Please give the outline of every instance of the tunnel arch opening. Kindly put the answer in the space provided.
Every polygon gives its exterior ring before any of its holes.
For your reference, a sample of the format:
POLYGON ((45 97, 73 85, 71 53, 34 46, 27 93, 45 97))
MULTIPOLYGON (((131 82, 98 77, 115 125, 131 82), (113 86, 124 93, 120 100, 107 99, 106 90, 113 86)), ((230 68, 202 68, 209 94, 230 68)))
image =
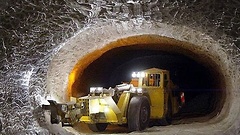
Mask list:
POLYGON ((141 70, 154 67, 170 70, 172 81, 179 86, 186 94, 186 105, 179 116, 176 118, 191 118, 191 120, 185 122, 191 122, 192 118, 195 121, 207 121, 217 115, 221 110, 224 104, 226 97, 226 84, 224 76, 221 72, 220 68, 206 51, 189 43, 169 38, 156 35, 138 35, 119 39, 104 46, 104 47, 89 53, 79 60, 69 75, 68 88, 68 97, 72 96, 77 97, 87 95, 89 91, 89 87, 93 86, 114 87, 114 85, 119 84, 123 81, 129 81, 129 76, 132 71, 141 70))

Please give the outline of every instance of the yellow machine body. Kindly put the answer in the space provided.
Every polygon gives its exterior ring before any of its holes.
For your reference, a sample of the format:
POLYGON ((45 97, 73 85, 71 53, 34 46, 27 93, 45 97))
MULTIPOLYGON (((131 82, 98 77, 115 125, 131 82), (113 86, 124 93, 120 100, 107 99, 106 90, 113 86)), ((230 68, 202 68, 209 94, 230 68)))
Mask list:
POLYGON ((91 123, 104 123, 119 124, 123 124, 127 123, 127 111, 130 100, 134 95, 142 95, 148 97, 150 104, 150 119, 160 119, 164 117, 166 113, 168 104, 168 100, 171 100, 173 112, 174 113, 178 112, 179 105, 177 102, 175 97, 172 97, 171 90, 175 87, 170 80, 168 71, 155 68, 142 71, 145 75, 143 77, 133 78, 131 84, 133 84, 135 89, 141 88, 143 92, 139 93, 132 91, 123 91, 120 95, 120 97, 117 103, 113 100, 112 96, 105 94, 101 94, 98 96, 89 95, 87 96, 78 98, 77 101, 78 104, 83 104, 83 102, 88 105, 82 109, 82 112, 88 112, 86 113, 82 113, 82 115, 79 119, 80 122, 91 123))
MULTIPOLYGON (((43 107, 47 110, 51 110, 51 123, 58 123, 61 121, 63 125, 67 124, 72 125, 77 122, 83 122, 88 124, 91 130, 96 131, 100 131, 106 128, 106 124, 129 124, 129 110, 130 102, 137 97, 143 98, 141 104, 148 102, 149 114, 150 116, 144 115, 149 119, 165 119, 170 111, 171 115, 177 113, 179 110, 179 100, 174 91, 177 87, 170 81, 169 71, 155 68, 151 68, 143 71, 131 74, 133 77, 130 84, 124 84, 118 85, 114 88, 104 89, 106 88, 98 87, 90 88, 90 93, 86 96, 78 98, 71 98, 72 100, 71 104, 59 104, 54 101, 49 101, 50 105, 43 107), (61 120, 59 121, 57 116, 61 116, 61 120)), ((133 115, 135 113, 130 111, 133 115)), ((134 131, 137 127, 134 127, 134 131)))
POLYGON ((104 123, 119 124, 123 124, 127 123, 127 119, 126 118, 128 105, 130 98, 131 93, 129 92, 123 92, 120 97, 120 98, 117 105, 112 97, 108 95, 92 96, 88 96, 82 97, 77 99, 77 104, 81 105, 82 104, 89 104, 80 110, 83 110, 80 112, 86 112, 81 114, 82 115, 79 119, 80 122, 91 123, 104 123))
POLYGON ((170 79, 169 72, 168 70, 164 70, 155 68, 151 68, 140 72, 139 71, 140 77, 137 78, 139 79, 133 78, 131 83, 132 83, 136 82, 137 79, 138 85, 135 84, 135 88, 136 87, 142 88, 144 92, 145 91, 144 95, 148 97, 150 101, 150 107, 151 113, 150 118, 153 119, 160 119, 164 117, 167 111, 168 107, 168 103, 172 103, 172 112, 173 114, 177 113, 179 108, 179 104, 177 100, 177 97, 174 97, 172 93, 174 89, 178 87, 174 85, 170 79))

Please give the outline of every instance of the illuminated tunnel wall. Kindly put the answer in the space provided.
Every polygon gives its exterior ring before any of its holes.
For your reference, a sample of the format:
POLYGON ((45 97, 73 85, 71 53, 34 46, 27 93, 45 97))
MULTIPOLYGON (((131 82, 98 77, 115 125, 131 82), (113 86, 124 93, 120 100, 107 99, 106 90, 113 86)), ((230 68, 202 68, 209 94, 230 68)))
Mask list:
POLYGON ((224 103, 226 96, 225 77, 220 73, 220 69, 216 68, 216 63, 206 56, 197 54, 197 50, 192 51, 190 50, 184 49, 187 43, 170 41, 174 39, 169 39, 155 35, 140 35, 142 36, 129 37, 125 39, 121 39, 121 42, 117 41, 113 42, 105 47, 108 48, 115 47, 107 51, 93 61, 93 57, 100 52, 103 52, 104 48, 88 54, 87 56, 78 62, 72 73, 70 73, 68 86, 69 96, 78 97, 88 95, 90 87, 95 87, 99 86, 107 88, 110 87, 114 87, 122 82, 130 82, 131 78, 131 73, 135 71, 140 71, 149 68, 157 68, 166 69, 170 71, 173 82, 180 87, 181 91, 185 92, 187 105, 180 112, 193 116, 196 115, 203 115, 212 113, 211 116, 216 115, 221 109, 224 103), (82 65, 83 60, 92 62, 84 68, 85 65, 82 65), (179 47, 183 44, 183 48, 179 47))
MULTIPOLYGON (((239 46, 240 25, 240 3, 236 0, 203 1, 199 0, 190 1, 176 0, 142 0, 138 1, 122 0, 54 0, 49 1, 45 0, 37 1, 26 0, 22 1, 4 0, 0 2, 0 91, 0 134, 12 135, 19 134, 79 134, 74 128, 63 128, 59 125, 51 125, 47 113, 42 110, 41 106, 48 98, 63 102, 67 101, 70 95, 78 96, 86 94, 89 86, 93 83, 97 85, 112 86, 121 81, 125 81, 125 75, 134 70, 144 68, 137 65, 139 61, 148 61, 148 59, 158 59, 155 64, 149 62, 149 66, 167 68, 173 72, 172 79, 178 84, 185 88, 186 92, 193 88, 210 88, 216 103, 208 115, 204 116, 205 121, 194 120, 189 124, 182 124, 163 127, 152 127, 145 131, 149 134, 186 134, 220 134, 225 135, 234 134, 238 135, 240 127, 240 94, 240 71, 239 67, 240 63, 239 46), (184 86, 188 83, 180 81, 192 81, 197 78, 187 78, 185 73, 179 74, 178 69, 172 68, 167 62, 179 61, 186 63, 181 71, 189 69, 188 65, 192 65, 192 72, 198 69, 199 79, 208 74, 207 80, 202 80, 202 84, 198 83, 194 85, 184 86), (111 71, 110 76, 106 75, 104 71, 96 72, 95 64, 103 69, 111 71), (86 77, 90 74, 100 74, 93 80, 86 77), (115 80, 119 70, 124 77, 115 80), (113 63, 108 67, 102 66, 109 62, 113 63), (107 77, 106 81, 98 81, 103 77, 107 77), (161 61, 164 57, 170 61, 161 61), (221 92, 212 92, 213 88, 221 92), (84 80, 87 84, 80 84, 84 80), (179 78, 173 76, 178 74, 179 78), (114 60, 119 60, 116 64, 114 60), (125 67, 129 67, 128 72, 125 67), (184 77, 184 80, 178 79, 184 77)), ((80 128, 79 133, 84 134, 84 129, 80 128)), ((189 100, 195 99, 193 94, 189 100)), ((197 93, 195 97, 202 97, 197 93)))
MULTIPOLYGON (((141 28, 137 32, 131 27, 125 30, 120 31, 115 31, 114 26, 97 26, 93 29, 88 29, 83 32, 81 32, 70 40, 66 44, 59 52, 52 61, 51 65, 48 72, 48 78, 49 82, 47 86, 50 91, 51 97, 60 101, 67 101, 71 95, 77 97, 87 95, 91 86, 96 86, 113 87, 121 81, 130 81, 121 79, 127 79, 126 74, 131 74, 132 71, 139 70, 150 67, 164 68, 173 71, 172 80, 182 88, 186 93, 188 103, 184 109, 180 112, 180 118, 195 118, 190 123, 199 122, 204 122, 195 129, 202 132, 209 130, 214 130, 205 125, 211 124, 220 124, 228 117, 232 117, 227 113, 231 107, 231 94, 229 94, 231 88, 228 76, 229 72, 225 64, 226 54, 221 49, 219 43, 197 31, 192 30, 186 27, 185 28, 166 25, 160 28, 154 26, 150 29, 141 28), (174 29, 170 33, 165 33, 165 29, 174 29), (184 31, 193 31, 185 35, 180 35, 184 31), (85 44, 90 47, 86 49, 81 45, 85 44), (116 77, 118 74, 125 75, 116 77), (100 31, 104 29, 106 32, 100 31), (96 41, 95 37, 99 37, 96 41), (123 73, 118 73, 119 70, 123 73)), ((179 123, 189 123, 189 121, 183 121, 179 123)))

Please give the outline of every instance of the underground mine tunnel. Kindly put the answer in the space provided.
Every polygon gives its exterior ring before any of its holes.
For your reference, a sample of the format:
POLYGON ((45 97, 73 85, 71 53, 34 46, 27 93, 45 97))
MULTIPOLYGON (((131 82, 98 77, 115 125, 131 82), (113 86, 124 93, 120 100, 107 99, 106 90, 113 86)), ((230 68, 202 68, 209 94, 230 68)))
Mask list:
POLYGON ((114 87, 122 82, 130 82, 132 72, 144 70, 150 68, 157 68, 169 70, 171 79, 173 83, 179 86, 180 90, 185 93, 186 103, 174 117, 176 124, 190 123, 193 122, 191 119, 194 119, 194 122, 201 122, 207 121, 215 116, 220 112, 225 101, 225 85, 224 78, 214 62, 204 56, 194 53, 187 49, 182 48, 177 45, 169 43, 145 43, 141 44, 141 38, 158 38, 160 37, 146 35, 148 36, 140 36, 135 38, 139 39, 138 44, 133 44, 121 46, 116 46, 106 51, 98 50, 88 54, 81 60, 78 63, 69 75, 69 79, 68 90, 70 94, 69 96, 78 97, 88 95, 90 87, 106 87, 104 88, 114 87), (100 52, 104 52, 102 55, 92 60, 93 56, 100 52), (87 61, 91 61, 87 65, 83 65, 83 61, 87 61), (71 75, 74 75, 74 79, 72 79, 71 75))

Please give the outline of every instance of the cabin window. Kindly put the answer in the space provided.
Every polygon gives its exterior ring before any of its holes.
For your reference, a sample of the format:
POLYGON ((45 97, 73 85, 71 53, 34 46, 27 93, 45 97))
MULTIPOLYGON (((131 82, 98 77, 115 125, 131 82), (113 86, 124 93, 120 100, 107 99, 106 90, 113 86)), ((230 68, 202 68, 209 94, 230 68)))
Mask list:
POLYGON ((159 87, 160 85, 160 74, 147 74, 146 77, 143 78, 143 86, 155 86, 159 87))

